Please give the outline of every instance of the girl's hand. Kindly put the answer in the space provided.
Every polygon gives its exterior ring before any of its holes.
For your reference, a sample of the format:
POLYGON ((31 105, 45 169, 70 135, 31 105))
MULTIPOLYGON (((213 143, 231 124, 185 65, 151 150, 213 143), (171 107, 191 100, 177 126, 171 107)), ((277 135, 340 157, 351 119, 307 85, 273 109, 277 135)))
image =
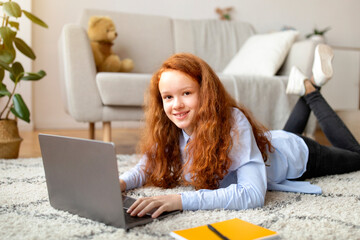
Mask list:
POLYGON ((131 207, 126 211, 132 215, 130 216, 136 216, 136 215, 140 217, 144 216, 145 214, 156 208, 159 208, 152 214, 152 218, 156 218, 162 213, 166 211, 167 212, 177 210, 182 210, 181 194, 172 194, 170 195, 165 195, 152 197, 148 197, 137 199, 131 206, 131 207))
POLYGON ((126 185, 125 180, 124 182, 121 178, 120 180, 120 187, 122 192, 126 190, 126 185))

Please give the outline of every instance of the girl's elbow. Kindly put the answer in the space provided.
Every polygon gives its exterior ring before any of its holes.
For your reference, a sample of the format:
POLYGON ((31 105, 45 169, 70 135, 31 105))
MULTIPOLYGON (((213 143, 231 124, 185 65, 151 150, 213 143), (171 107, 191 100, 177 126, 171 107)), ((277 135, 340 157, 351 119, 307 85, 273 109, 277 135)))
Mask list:
POLYGON ((265 201, 265 197, 262 195, 252 195, 254 196, 249 197, 251 196, 243 197, 245 196, 240 196, 237 198, 233 199, 233 201, 231 201, 226 209, 239 210, 243 210, 256 208, 260 208, 264 206, 265 201))
POLYGON ((247 209, 260 208, 264 206, 265 200, 265 193, 267 192, 263 193, 261 191, 261 193, 253 189, 250 189, 248 193, 248 200, 246 206, 247 209))
POLYGON ((265 202, 265 197, 266 196, 263 195, 259 196, 259 200, 257 206, 253 207, 255 208, 260 207, 260 208, 264 206, 265 202))

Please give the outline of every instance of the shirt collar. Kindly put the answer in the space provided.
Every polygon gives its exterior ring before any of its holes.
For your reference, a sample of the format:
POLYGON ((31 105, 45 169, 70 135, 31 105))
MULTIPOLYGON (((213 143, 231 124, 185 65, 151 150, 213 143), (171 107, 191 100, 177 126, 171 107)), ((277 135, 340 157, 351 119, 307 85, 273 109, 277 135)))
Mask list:
POLYGON ((183 136, 185 143, 186 144, 187 144, 191 137, 192 136, 187 135, 187 134, 183 129, 182 131, 183 136))

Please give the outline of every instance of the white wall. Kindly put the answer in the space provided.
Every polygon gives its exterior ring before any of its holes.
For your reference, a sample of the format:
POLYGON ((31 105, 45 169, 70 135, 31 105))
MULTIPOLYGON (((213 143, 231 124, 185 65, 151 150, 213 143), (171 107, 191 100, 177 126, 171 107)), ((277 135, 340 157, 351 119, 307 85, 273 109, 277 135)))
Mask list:
MULTIPOLYGON (((33 106, 34 102, 32 97, 33 87, 33 82, 26 81, 22 81, 19 85, 18 89, 22 96, 29 109, 30 113, 34 114, 33 111, 33 106)), ((21 29, 18 33, 18 37, 22 38, 30 47, 32 44, 32 25, 30 20, 23 16, 20 21, 20 25, 21 29)), ((31 60, 25 56, 18 52, 17 55, 17 60, 21 62, 26 72, 32 70, 32 60, 31 60)), ((20 128, 26 130, 31 130, 35 125, 33 119, 32 121, 33 117, 30 123, 26 123, 25 121, 19 120, 18 123, 20 128)), ((21 4, 22 9, 32 12, 31 6, 32 0, 19 0, 18 3, 21 4)))
POLYGON ((326 36, 328 43, 332 45, 351 47, 360 47, 360 29, 358 25, 360 21, 360 0, 346 0, 342 1, 336 0, 100 0, 63 0, 59 1, 39 0, 33 0, 33 12, 51 26, 48 30, 35 26, 33 28, 33 48, 38 57, 33 66, 35 72, 42 68, 48 73, 47 77, 34 84, 33 98, 34 106, 32 113, 36 128, 40 129, 65 128, 80 128, 88 125, 76 123, 65 113, 59 90, 57 43, 62 26, 67 23, 76 22, 83 8, 95 8, 128 12, 152 14, 171 16, 175 18, 217 18, 214 8, 234 6, 233 19, 247 21, 253 24, 258 33, 280 30, 285 24, 297 28, 304 35, 311 32, 314 27, 324 28, 331 25, 332 29, 326 36))

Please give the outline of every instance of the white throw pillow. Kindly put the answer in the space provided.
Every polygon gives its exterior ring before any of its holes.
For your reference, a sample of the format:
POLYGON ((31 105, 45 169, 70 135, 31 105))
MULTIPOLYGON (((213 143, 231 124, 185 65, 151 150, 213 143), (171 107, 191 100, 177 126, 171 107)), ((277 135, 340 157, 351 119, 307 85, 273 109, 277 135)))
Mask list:
POLYGON ((251 36, 243 45, 237 54, 233 58, 223 71, 224 74, 246 75, 274 76, 283 63, 292 45, 299 33, 298 31, 288 30, 289 31, 284 31, 266 34, 260 34, 251 36))

